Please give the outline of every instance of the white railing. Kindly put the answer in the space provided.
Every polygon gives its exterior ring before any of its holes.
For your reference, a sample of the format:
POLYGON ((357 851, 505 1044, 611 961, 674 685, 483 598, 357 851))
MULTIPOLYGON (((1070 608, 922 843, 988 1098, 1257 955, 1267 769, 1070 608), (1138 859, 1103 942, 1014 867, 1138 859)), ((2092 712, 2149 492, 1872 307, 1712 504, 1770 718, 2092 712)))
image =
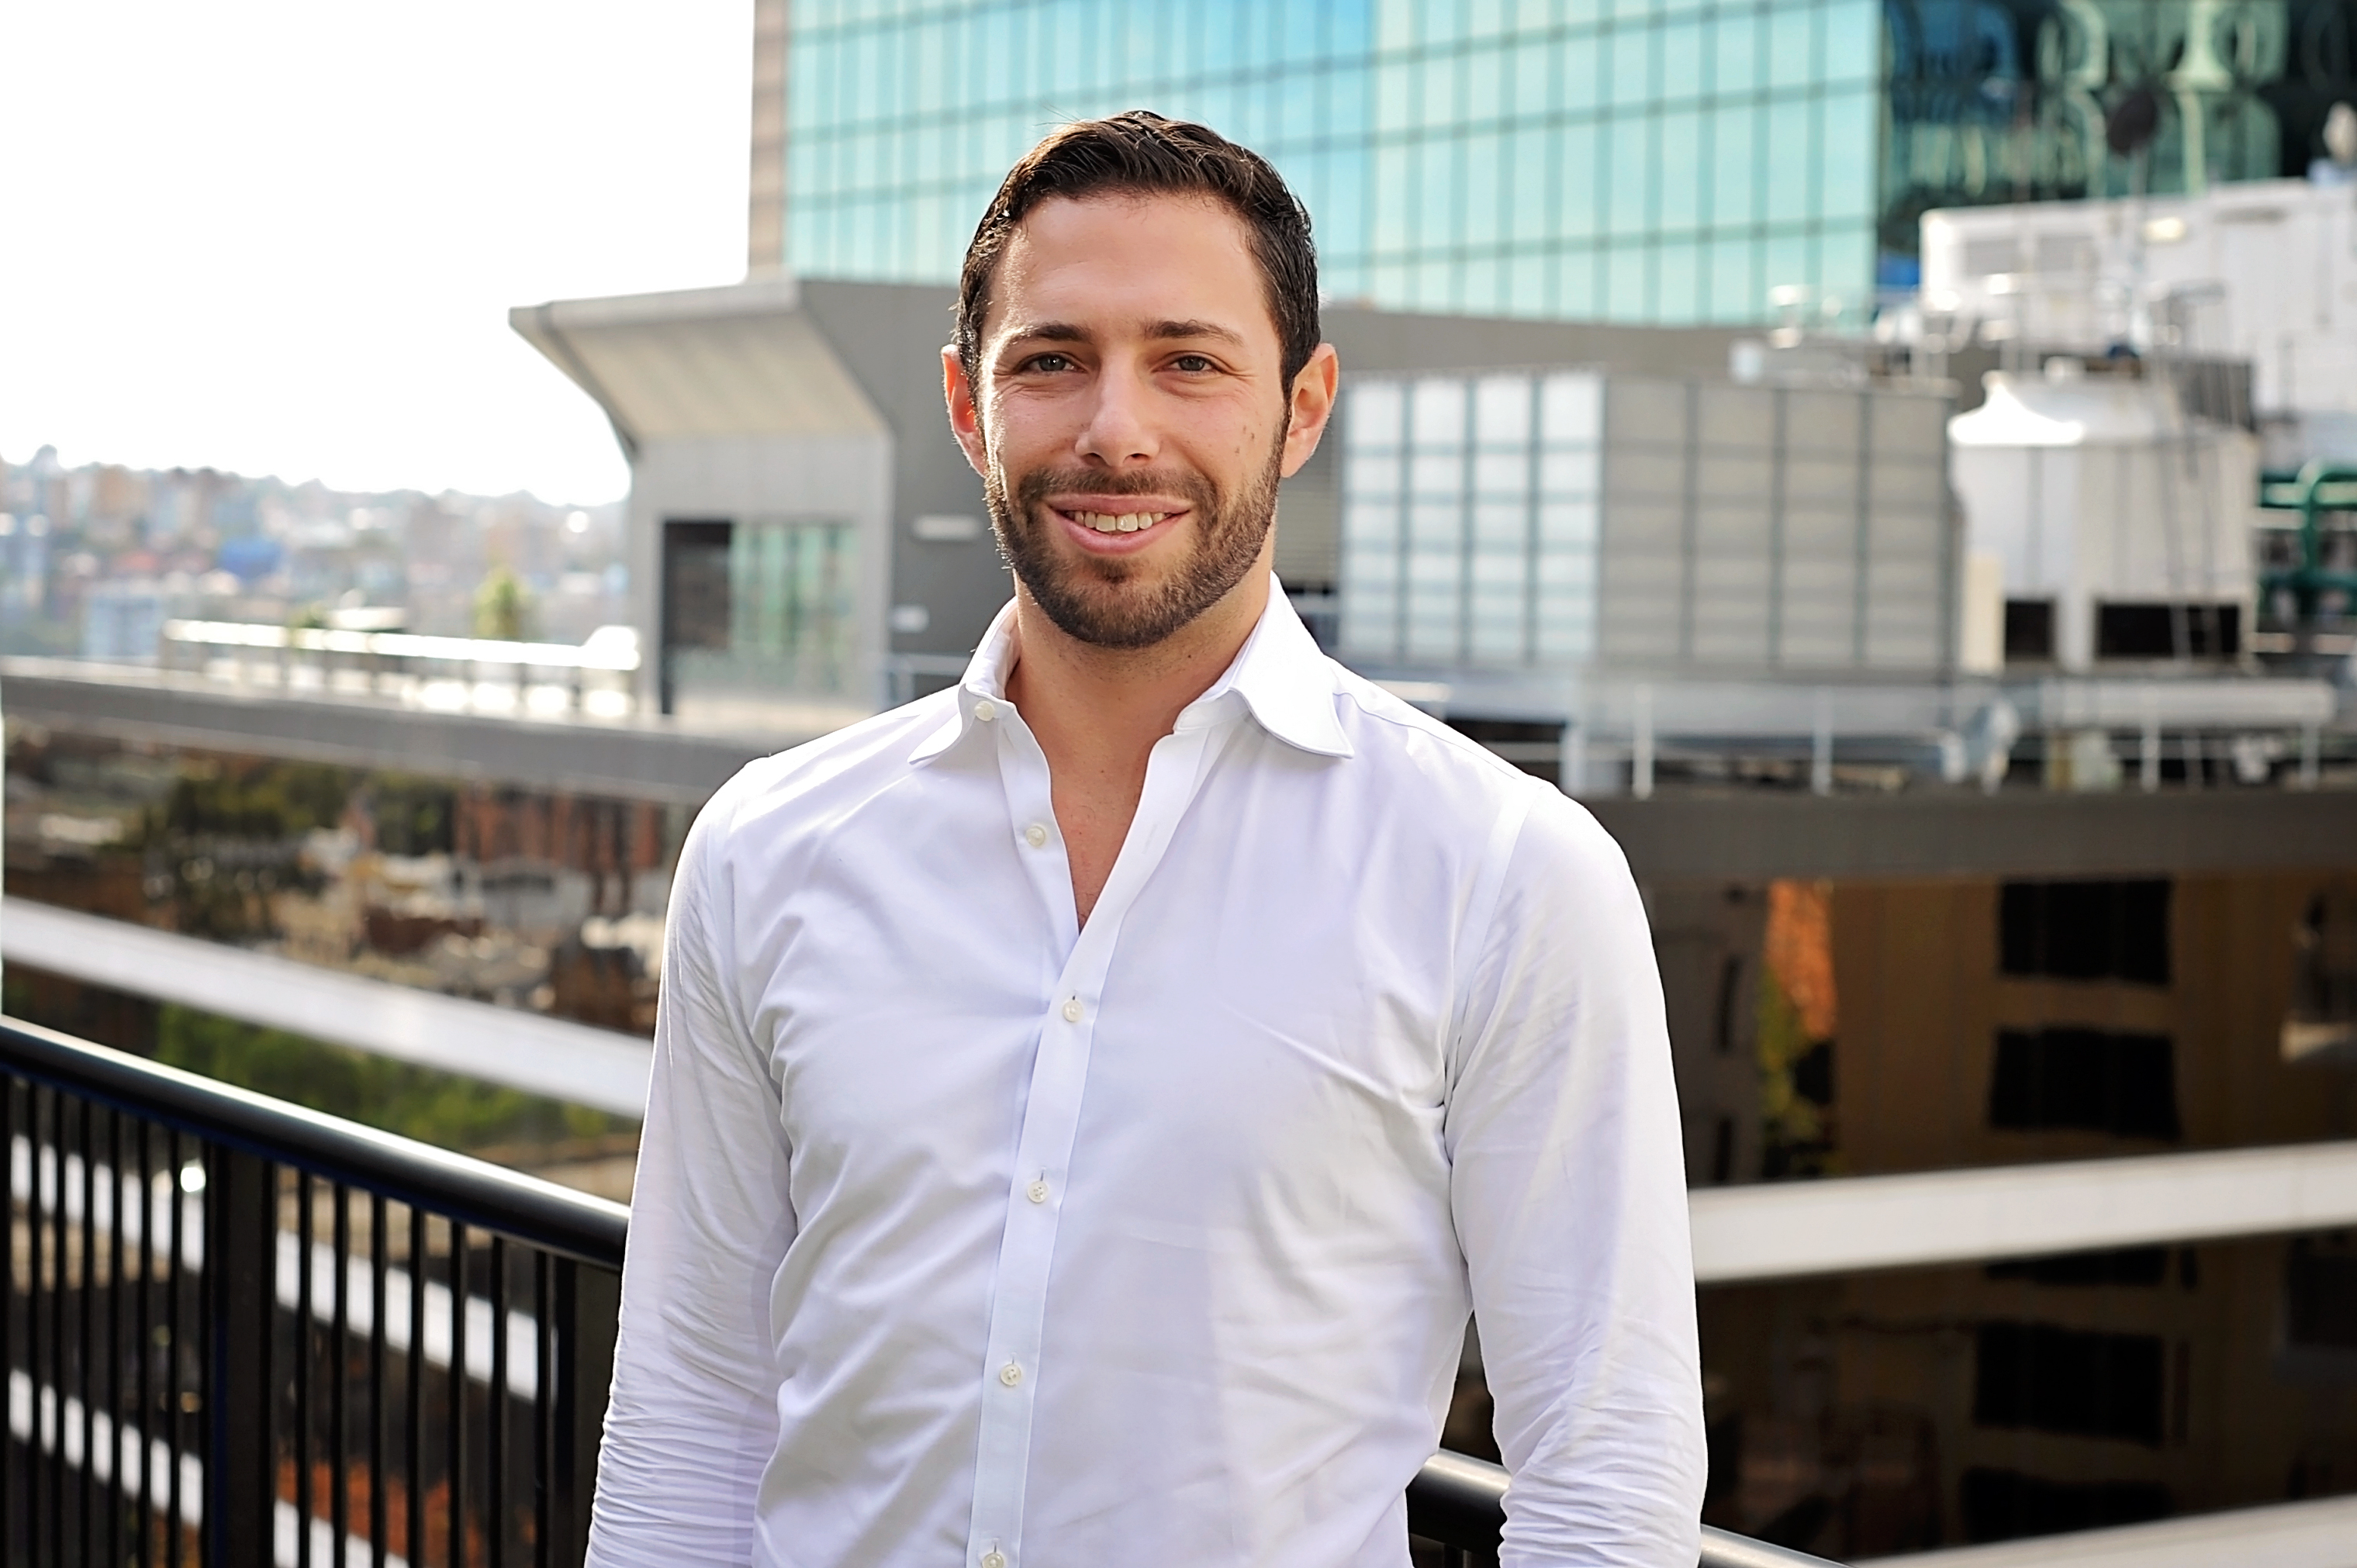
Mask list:
POLYGON ((236 682, 349 694, 397 697, 428 706, 627 717, 635 710, 634 676, 641 662, 637 633, 628 627, 603 627, 579 645, 176 618, 163 625, 159 650, 164 668, 191 671, 236 682))
POLYGON ((2249 784, 2277 777, 2297 788, 2319 785, 2326 760, 2348 761, 2357 718, 2340 688, 2324 680, 2246 676, 2185 678, 2173 675, 2012 680, 1969 676, 1951 682, 1749 680, 1586 672, 1555 678, 1466 671, 1376 668, 1365 671, 1398 696, 1437 715, 1558 727, 1559 738, 1491 743, 1510 761, 1558 765, 1574 794, 1652 793, 1658 766, 1775 757, 1804 764, 1812 790, 1831 793, 1840 764, 1996 788, 2021 756, 2041 758, 2050 788, 2158 789, 2165 761, 2174 760, 2189 776, 2229 773, 2249 784))

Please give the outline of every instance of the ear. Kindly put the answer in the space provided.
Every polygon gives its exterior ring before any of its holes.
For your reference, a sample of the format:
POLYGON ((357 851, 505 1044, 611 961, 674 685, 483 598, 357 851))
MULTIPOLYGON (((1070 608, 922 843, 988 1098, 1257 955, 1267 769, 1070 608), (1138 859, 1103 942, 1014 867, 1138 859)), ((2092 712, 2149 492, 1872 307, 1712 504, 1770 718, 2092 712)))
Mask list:
POLYGON ((1293 381, 1289 396, 1290 422, 1286 432, 1281 475, 1288 478, 1295 474, 1316 450, 1333 412, 1339 383, 1339 359, 1331 344, 1320 344, 1293 381))
POLYGON ((987 445, 981 431, 974 390, 954 344, 942 349, 945 400, 950 425, 971 467, 978 476, 988 477, 987 445))

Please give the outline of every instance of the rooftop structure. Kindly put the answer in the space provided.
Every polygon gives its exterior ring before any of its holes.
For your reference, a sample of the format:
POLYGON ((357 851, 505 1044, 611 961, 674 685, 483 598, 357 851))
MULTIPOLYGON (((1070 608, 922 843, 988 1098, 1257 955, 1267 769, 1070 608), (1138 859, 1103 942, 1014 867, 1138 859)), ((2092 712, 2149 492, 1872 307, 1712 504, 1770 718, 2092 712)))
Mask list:
POLYGON ((2269 467, 2291 467, 2309 456, 2357 457, 2357 172, 2327 162, 2317 179, 2272 179, 2174 194, 2092 201, 2033 202, 1930 211, 1922 217, 1922 302, 1927 319, 1948 337, 2039 346, 2053 352, 2098 355, 2125 349, 2147 356, 2220 355, 2249 362, 2254 410, 2276 428, 2269 467))
POLYGON ((2078 360, 2056 358, 2038 377, 1988 372, 1984 403, 1950 423, 1950 468, 1966 521, 1966 548, 1988 559, 2003 585, 2006 653, 2013 660, 2087 673, 2106 660, 2118 669, 2229 660, 2241 652, 2253 621, 2259 442, 2244 429, 2185 416, 2167 382, 2137 376, 2088 374, 2078 360))

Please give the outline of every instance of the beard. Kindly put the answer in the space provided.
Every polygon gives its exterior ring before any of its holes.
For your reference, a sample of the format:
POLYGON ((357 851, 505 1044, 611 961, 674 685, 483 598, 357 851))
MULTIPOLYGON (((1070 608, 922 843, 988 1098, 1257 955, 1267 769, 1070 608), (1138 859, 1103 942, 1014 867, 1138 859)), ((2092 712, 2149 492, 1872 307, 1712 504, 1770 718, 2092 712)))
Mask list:
POLYGON ((1108 650, 1138 650, 1159 644, 1190 624, 1237 585, 1254 567, 1274 521, 1284 446, 1281 430, 1265 464, 1242 490, 1230 497, 1197 472, 1108 474, 1071 469, 1038 469, 1017 476, 1010 497, 1006 471, 995 463, 985 480, 985 497, 1002 556, 1049 620, 1076 641, 1108 650), (1059 491, 1108 495, 1153 494, 1185 498, 1197 535, 1192 552, 1173 564, 1147 564, 1136 556, 1097 558, 1059 550, 1053 534, 1058 526, 1042 498, 1059 491))

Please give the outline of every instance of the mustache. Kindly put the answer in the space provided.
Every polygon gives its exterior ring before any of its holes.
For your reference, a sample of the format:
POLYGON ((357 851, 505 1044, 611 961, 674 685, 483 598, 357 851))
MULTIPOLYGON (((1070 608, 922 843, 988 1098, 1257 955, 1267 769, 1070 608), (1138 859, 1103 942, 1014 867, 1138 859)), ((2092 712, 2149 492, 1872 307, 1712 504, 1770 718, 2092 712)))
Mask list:
POLYGON ((1173 494, 1184 497, 1199 510, 1208 512, 1216 508, 1219 499, 1216 489, 1201 475, 1189 471, 1134 471, 1115 474, 1081 469, 1041 468, 1024 473, 1015 486, 1014 499, 1025 512, 1035 510, 1048 494, 1061 491, 1081 491, 1097 495, 1173 494))

